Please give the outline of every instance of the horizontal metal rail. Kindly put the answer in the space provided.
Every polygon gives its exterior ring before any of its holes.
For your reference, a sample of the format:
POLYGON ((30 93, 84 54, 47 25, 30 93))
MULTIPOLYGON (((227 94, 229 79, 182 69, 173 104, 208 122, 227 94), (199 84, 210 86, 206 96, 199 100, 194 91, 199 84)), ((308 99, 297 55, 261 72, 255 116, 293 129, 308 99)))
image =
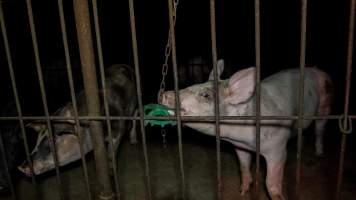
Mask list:
MULTIPOLYGON (((181 116, 182 121, 210 122, 215 122, 215 116, 181 116)), ((43 120, 47 119, 46 116, 23 116, 21 117, 7 116, 0 117, 0 121, 9 120, 19 120, 19 119, 28 121, 43 120)), ((256 116, 253 115, 249 116, 220 116, 220 120, 223 122, 227 120, 252 120, 256 119, 256 116)), ((327 115, 325 116, 304 116, 303 119, 306 120, 315 120, 330 119, 332 120, 339 119, 344 115, 327 115)), ((297 120, 299 116, 260 116, 260 120, 297 120)), ((176 116, 145 116, 143 120, 176 120, 176 116)), ((112 120, 140 120, 140 117, 128 116, 111 116, 107 119, 112 120)), ((106 120, 108 117, 102 116, 78 116, 79 121, 88 120, 106 120)), ((48 116, 50 120, 75 120, 75 117, 52 116, 48 116)), ((350 115, 347 117, 354 120, 356 119, 356 115, 350 115)))

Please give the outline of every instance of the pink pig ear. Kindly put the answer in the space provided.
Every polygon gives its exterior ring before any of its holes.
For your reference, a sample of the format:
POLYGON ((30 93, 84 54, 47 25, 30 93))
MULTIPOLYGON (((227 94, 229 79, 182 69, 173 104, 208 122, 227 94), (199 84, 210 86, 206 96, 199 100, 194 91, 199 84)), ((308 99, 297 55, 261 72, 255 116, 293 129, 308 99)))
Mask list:
POLYGON ((255 88, 255 67, 251 67, 237 72, 229 79, 228 88, 228 95, 226 99, 227 102, 234 105, 239 104, 245 102, 253 95, 255 88))

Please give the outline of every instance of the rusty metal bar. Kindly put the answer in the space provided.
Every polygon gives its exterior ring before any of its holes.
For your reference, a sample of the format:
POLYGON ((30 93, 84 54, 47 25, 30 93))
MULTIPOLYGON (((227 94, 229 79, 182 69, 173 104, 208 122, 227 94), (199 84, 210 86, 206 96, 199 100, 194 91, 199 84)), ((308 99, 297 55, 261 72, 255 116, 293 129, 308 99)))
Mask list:
POLYGON ((300 186, 301 164, 302 155, 303 137, 302 133, 303 131, 304 109, 304 71, 305 67, 306 51, 306 40, 307 18, 307 0, 302 0, 301 3, 301 38, 300 42, 301 47, 300 48, 300 67, 299 84, 299 88, 298 95, 299 93, 298 104, 298 131, 297 154, 297 158, 296 181, 296 186, 295 191, 296 199, 300 199, 300 191, 299 193, 300 186))
POLYGON ((112 132, 111 127, 111 120, 109 120, 110 115, 109 110, 108 102, 107 101, 108 97, 107 96, 106 81, 104 67, 104 63, 102 49, 101 36, 100 31, 100 27, 98 15, 97 1, 93 0, 92 3, 94 15, 94 23, 96 39, 97 49, 99 61, 99 66, 100 72, 101 82, 103 97, 104 109, 108 134, 109 140, 109 147, 111 150, 112 167, 114 179, 115 189, 117 199, 120 199, 120 195, 118 178, 117 169, 116 153, 116 149, 114 149, 112 132))
MULTIPOLYGON (((82 70, 88 113, 89 116, 96 115, 100 115, 100 109, 99 92, 96 74, 94 52, 89 12, 88 0, 76 0, 73 1, 77 33, 80 55, 82 66, 82 70)), ((93 144, 96 172, 98 183, 97 187, 99 192, 98 199, 113 199, 113 194, 108 171, 107 154, 104 141, 102 123, 99 121, 90 121, 89 126, 90 124, 91 137, 93 144)))
POLYGON ((215 0, 210 0, 210 15, 211 35, 212 55, 213 67, 214 79, 214 83, 213 81, 215 91, 214 94, 215 94, 214 103, 215 122, 216 144, 217 168, 217 190, 218 200, 222 199, 222 189, 221 168, 221 162, 220 141, 220 122, 219 101, 219 88, 217 70, 217 55, 216 34, 216 27, 215 4, 215 0))
POLYGON ((129 8, 130 22, 131 34, 132 44, 133 54, 135 69, 136 87, 139 110, 139 116, 142 141, 143 150, 145 163, 146 186, 147 188, 147 196, 148 200, 152 200, 152 194, 151 185, 150 172, 148 156, 147 152, 146 135, 144 124, 145 123, 144 118, 144 111, 142 99, 142 93, 141 82, 139 64, 138 52, 137 41, 136 31, 134 3, 133 0, 129 0, 129 8))
POLYGON ((256 161, 255 182, 255 199, 259 200, 260 188, 259 178, 260 176, 260 127, 261 111, 260 106, 261 106, 260 102, 261 97, 260 92, 261 94, 260 78, 261 56, 261 52, 260 31, 260 0, 255 0, 255 52, 256 56, 255 60, 256 64, 256 114, 256 161))
MULTIPOLYGON (((349 25, 348 41, 347 54, 347 71, 345 85, 345 95, 344 112, 344 116, 345 116, 343 125, 344 129, 345 130, 347 126, 347 121, 349 109, 349 101, 351 86, 352 61, 353 57, 354 41, 355 16, 355 14, 356 0, 351 0, 350 4, 349 25)), ((340 157, 338 171, 337 187, 336 194, 336 199, 341 199, 341 190, 343 175, 343 170, 345 154, 346 146, 346 133, 343 133, 342 136, 341 142, 340 157)))
MULTIPOLYGON (((67 69, 67 73, 70 89, 71 100, 73 107, 74 113, 75 125, 78 131, 79 130, 80 130, 80 124, 78 116, 78 110, 75 91, 74 90, 74 85, 72 73, 72 68, 70 58, 69 49, 68 44, 66 27, 65 22, 63 6, 63 0, 58 0, 58 5, 60 21, 63 42, 65 54, 66 63, 67 69)), ((82 142, 83 141, 82 137, 82 133, 79 131, 78 134, 78 144, 80 148, 80 152, 83 169, 83 174, 84 176, 87 195, 87 199, 90 200, 92 199, 92 195, 90 186, 88 173, 85 155, 82 142)))
MULTIPOLYGON (((32 174, 33 172, 33 167, 29 148, 27 142, 27 136, 26 134, 24 122, 22 118, 22 111, 21 107, 17 90, 17 87, 16 80, 13 68, 12 58, 10 50, 9 43, 7 35, 5 19, 3 14, 2 3, 0 3, 0 22, 1 28, 4 44, 6 56, 7 61, 10 75, 12 88, 15 101, 16 108, 18 116, 16 118, 19 122, 21 132, 25 149, 26 157, 28 163, 30 163, 30 168, 32 174)), ((32 175, 31 180, 34 186, 35 185, 36 192, 38 195, 38 189, 37 184, 35 178, 36 177, 32 175)), ((16 194, 13 194, 15 197, 16 199, 16 194)))
POLYGON ((176 107, 176 115, 178 134, 178 143, 179 151, 180 169, 181 176, 182 194, 182 199, 185 200, 186 198, 186 187, 185 180, 184 165, 183 158, 182 137, 181 123, 180 102, 179 95, 178 80, 177 59, 176 54, 176 50, 175 31, 174 27, 173 10, 173 4, 172 0, 168 0, 169 20, 170 39, 171 45, 172 61, 173 67, 174 83, 175 95, 176 99, 175 103, 176 107))
MULTIPOLYGON (((211 122, 215 122, 215 116, 182 116, 180 120, 185 121, 198 122, 202 121, 211 122)), ((220 116, 220 122, 228 122, 232 123, 235 120, 241 120, 248 119, 255 120, 256 116, 253 115, 249 116, 220 116)), ((299 116, 269 116, 260 116, 260 120, 266 121, 275 120, 297 120, 299 116)), ((325 116, 305 116, 303 120, 318 120, 327 119, 329 120, 340 119, 340 115, 329 115, 325 116)), ((177 119, 173 116, 145 116, 143 120, 172 120, 177 119)), ((83 121, 92 120, 106 120, 106 116, 78 116, 79 120, 85 120, 83 121)), ((118 116, 110 116, 109 119, 112 120, 140 120, 140 117, 118 116)), ((27 120, 42 120, 47 118, 44 116, 24 116, 20 119, 27 120)), ((52 120, 75 120, 75 117, 53 116, 48 116, 52 120)), ((4 121, 17 120, 20 118, 18 117, 8 117, 0 117, 0 121, 4 121)), ((356 119, 356 115, 350 115, 347 117, 354 120, 356 119)))
POLYGON ((50 149, 53 155, 55 166, 56 175, 57 183, 58 184, 60 189, 59 193, 61 199, 64 199, 64 191, 60 176, 59 168, 59 164, 56 150, 54 141, 53 132, 49 116, 50 116, 48 108, 46 93, 44 83, 40 58, 37 39, 35 27, 33 14, 31 0, 26 0, 26 3, 29 21, 31 33, 32 41, 34 52, 37 71, 37 73, 39 80, 40 89, 42 101, 46 118, 46 124, 48 129, 50 145, 50 149))

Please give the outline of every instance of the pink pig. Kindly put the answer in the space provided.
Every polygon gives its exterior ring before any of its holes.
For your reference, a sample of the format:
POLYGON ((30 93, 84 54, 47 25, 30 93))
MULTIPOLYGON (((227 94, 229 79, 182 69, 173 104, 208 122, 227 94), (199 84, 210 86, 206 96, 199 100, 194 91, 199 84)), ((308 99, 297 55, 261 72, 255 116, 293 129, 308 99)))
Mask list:
MULTIPOLYGON (((282 191, 282 183, 285 163, 287 155, 286 147, 288 140, 292 135, 292 129, 297 127, 297 120, 261 120, 260 154, 266 159, 267 165, 267 172, 266 183, 269 194, 272 200, 285 199, 282 191)), ((287 116, 298 115, 298 95, 299 69, 288 69, 275 74, 261 81, 261 116, 287 116)), ((251 116, 255 115, 255 68, 251 67, 237 72, 227 80, 219 80, 219 107, 221 116, 251 116)), ((239 160, 242 177, 241 194, 248 192, 252 180, 252 176, 250 171, 251 161, 251 151, 256 151, 256 136, 254 120, 235 120, 234 123, 220 123, 221 139, 229 142, 234 145, 239 160)), ((328 115, 331 110, 333 88, 331 80, 326 73, 316 68, 305 68, 304 97, 304 116, 317 116, 328 115)), ((213 76, 211 71, 209 80, 204 83, 194 85, 179 91, 181 116, 214 116, 214 97, 213 76)), ((323 155, 323 134, 327 120, 315 120, 316 148, 316 155, 323 155)), ((214 136, 215 134, 215 123, 201 122, 184 122, 185 125, 203 133, 214 136)), ((166 91, 163 95, 161 104, 165 105, 171 108, 175 108, 175 95, 174 91, 166 91)), ((219 60, 217 65, 218 69, 218 77, 220 77, 224 67, 224 60, 219 60)), ((303 129, 307 128, 313 120, 304 120, 303 125, 303 129)))

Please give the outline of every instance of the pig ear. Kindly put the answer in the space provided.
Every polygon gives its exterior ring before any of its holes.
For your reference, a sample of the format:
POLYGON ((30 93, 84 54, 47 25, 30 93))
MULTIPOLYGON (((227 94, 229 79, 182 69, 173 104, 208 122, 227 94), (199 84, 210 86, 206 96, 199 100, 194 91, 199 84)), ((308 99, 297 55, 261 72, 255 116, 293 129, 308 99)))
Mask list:
POLYGON ((229 79, 228 88, 228 95, 226 99, 227 102, 234 105, 242 103, 247 101, 253 95, 255 88, 255 67, 251 67, 237 72, 229 79))
POLYGON ((41 121, 34 121, 36 122, 32 122, 26 125, 26 127, 29 127, 33 129, 37 132, 40 132, 46 129, 47 127, 45 123, 41 121))
MULTIPOLYGON (((221 59, 217 61, 217 75, 219 81, 220 79, 220 77, 224 69, 224 61, 225 60, 221 59)), ((212 69, 210 73, 209 78, 208 80, 210 81, 214 80, 214 69, 212 69)))

